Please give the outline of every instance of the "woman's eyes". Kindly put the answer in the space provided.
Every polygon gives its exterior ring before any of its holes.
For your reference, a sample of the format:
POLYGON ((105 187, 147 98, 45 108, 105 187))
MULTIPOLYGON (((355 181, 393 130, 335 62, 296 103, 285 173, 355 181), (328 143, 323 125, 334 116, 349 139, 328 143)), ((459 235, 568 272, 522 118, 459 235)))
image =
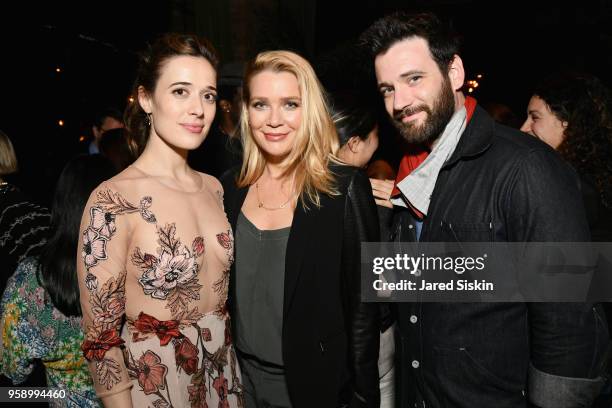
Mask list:
MULTIPOLYGON (((211 92, 207 92, 203 94, 202 93, 202 98, 208 103, 212 103, 210 104, 216 103, 217 99, 217 95, 215 93, 211 92)), ((172 94, 173 94, 180 97, 186 97, 189 95, 189 91, 187 89, 183 88, 179 88, 172 90, 172 94)))
MULTIPOLYGON (((294 101, 288 101, 283 104, 283 107, 288 110, 292 110, 297 109, 300 105, 298 102, 294 101)), ((261 101, 256 101, 251 104, 252 108, 259 109, 263 109, 268 107, 268 104, 261 101)))
POLYGON ((178 96, 185 96, 187 94, 187 90, 183 88, 177 88, 172 91, 172 93, 178 96))
POLYGON ((213 93, 206 93, 205 95, 204 93, 204 98, 207 102, 212 103, 216 103, 217 99, 217 95, 213 93))

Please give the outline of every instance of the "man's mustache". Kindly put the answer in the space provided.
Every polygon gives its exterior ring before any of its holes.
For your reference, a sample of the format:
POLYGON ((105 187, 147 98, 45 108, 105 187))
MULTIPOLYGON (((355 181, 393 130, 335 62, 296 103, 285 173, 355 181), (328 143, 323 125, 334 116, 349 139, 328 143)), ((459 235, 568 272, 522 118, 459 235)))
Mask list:
POLYGON ((428 113, 430 113, 430 109, 425 105, 421 105, 419 106, 411 107, 407 107, 401 110, 396 112, 393 117, 396 121, 401 121, 405 117, 413 115, 419 112, 424 111, 428 113))

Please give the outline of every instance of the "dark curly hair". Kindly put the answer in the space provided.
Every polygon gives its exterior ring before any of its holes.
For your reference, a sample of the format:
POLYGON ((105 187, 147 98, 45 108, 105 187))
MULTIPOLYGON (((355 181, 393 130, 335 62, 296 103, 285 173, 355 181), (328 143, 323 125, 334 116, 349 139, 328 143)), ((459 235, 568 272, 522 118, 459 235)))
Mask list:
POLYGON ((560 120, 567 123, 564 133, 562 142, 557 149, 561 156, 568 162, 582 175, 593 181, 601 197, 603 205, 608 208, 612 208, 612 95, 609 89, 597 78, 589 74, 581 73, 558 73, 544 80, 536 87, 534 94, 542 99, 548 106, 553 114, 560 120))

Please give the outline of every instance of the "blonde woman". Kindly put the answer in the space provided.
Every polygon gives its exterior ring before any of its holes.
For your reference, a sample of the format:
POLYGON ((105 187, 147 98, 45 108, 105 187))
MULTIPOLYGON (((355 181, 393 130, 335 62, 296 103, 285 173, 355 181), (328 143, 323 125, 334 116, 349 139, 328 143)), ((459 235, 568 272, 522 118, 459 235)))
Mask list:
POLYGON ((310 64, 297 54, 286 51, 270 51, 259 54, 247 67, 244 83, 241 128, 245 153, 242 168, 224 175, 225 207, 235 234, 236 260, 231 275, 230 306, 234 319, 234 338, 241 364, 247 407, 329 407, 350 406, 379 407, 377 362, 379 341, 378 306, 360 302, 360 240, 379 241, 376 209, 369 182, 364 173, 356 168, 341 165, 333 158, 338 146, 338 138, 325 102, 323 91, 310 64))

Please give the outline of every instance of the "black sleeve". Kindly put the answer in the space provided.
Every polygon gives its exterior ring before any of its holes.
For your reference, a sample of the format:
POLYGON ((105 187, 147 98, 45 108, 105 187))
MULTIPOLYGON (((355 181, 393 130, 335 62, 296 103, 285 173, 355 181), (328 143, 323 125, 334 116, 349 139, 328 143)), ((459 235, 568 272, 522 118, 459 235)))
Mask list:
POLYGON ((380 237, 376 205, 373 197, 369 180, 363 171, 358 170, 354 174, 348 187, 345 208, 345 214, 343 238, 343 269, 345 289, 349 296, 347 308, 348 320, 350 360, 353 379, 353 392, 350 407, 379 407, 380 403, 378 368, 378 357, 380 337, 379 330, 380 326, 379 307, 377 303, 369 303, 361 302, 361 258, 360 254, 361 242, 378 242, 380 237))
MULTIPOLYGON (((601 387, 602 362, 608 345, 608 333, 601 305, 590 303, 542 303, 528 303, 530 330, 531 364, 529 375, 529 397, 532 403, 540 407, 558 407, 589 406, 601 387)), ((532 150, 521 159, 510 193, 506 213, 510 215, 507 224, 513 227, 508 240, 516 242, 590 242, 589 231, 576 175, 571 168, 559 159, 554 151, 546 149, 532 150)))

